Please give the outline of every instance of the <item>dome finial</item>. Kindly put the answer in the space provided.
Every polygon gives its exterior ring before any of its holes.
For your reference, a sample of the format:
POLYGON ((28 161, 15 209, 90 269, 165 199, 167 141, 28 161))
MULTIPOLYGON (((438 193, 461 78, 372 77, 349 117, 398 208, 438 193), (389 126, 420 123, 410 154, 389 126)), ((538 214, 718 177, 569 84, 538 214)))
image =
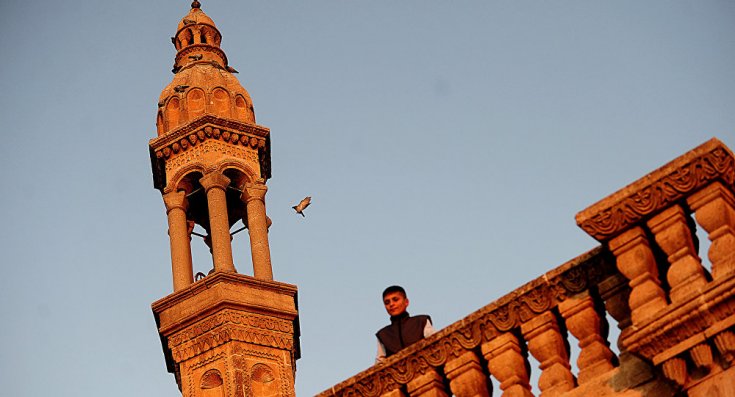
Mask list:
POLYGON ((197 0, 193 0, 191 7, 195 9, 200 9, 201 5, 201 3, 197 0))

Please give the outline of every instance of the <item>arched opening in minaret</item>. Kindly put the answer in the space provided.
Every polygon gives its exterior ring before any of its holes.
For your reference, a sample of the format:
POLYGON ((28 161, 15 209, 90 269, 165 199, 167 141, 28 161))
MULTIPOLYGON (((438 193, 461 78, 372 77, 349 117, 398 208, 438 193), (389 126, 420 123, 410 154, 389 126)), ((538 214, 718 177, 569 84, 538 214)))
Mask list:
POLYGON ((177 186, 177 190, 181 190, 185 191, 188 205, 186 215, 187 221, 190 222, 192 263, 194 274, 202 273, 206 276, 213 267, 211 249, 211 241, 208 236, 210 227, 206 193, 200 182, 203 175, 200 171, 195 171, 183 176, 177 186))
POLYGON ((187 29, 187 33, 189 33, 186 35, 187 45, 191 45, 194 44, 194 34, 192 30, 191 29, 187 29))
POLYGON ((243 188, 246 183, 252 181, 252 177, 238 168, 228 168, 222 173, 231 180, 226 194, 228 205, 228 217, 230 224, 230 231, 232 238, 232 248, 233 258, 238 272, 246 274, 253 274, 250 246, 249 233, 247 229, 247 217, 246 204, 243 200, 243 188))

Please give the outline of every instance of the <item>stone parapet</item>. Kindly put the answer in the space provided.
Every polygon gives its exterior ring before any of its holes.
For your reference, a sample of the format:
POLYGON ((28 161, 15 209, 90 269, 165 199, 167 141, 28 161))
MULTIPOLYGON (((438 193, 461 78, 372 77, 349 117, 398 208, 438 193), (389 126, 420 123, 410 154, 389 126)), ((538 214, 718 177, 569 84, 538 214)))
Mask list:
POLYGON ((655 365, 666 377, 684 390, 700 384, 703 379, 714 378, 733 364, 735 317, 735 164, 732 152, 720 141, 712 139, 579 213, 576 221, 584 230, 610 248, 615 257, 617 267, 626 278, 631 289, 628 304, 631 311, 632 325, 624 329, 619 342, 621 347, 655 365), (711 243, 707 253, 699 253, 698 227, 707 235, 711 243), (700 258, 705 255, 709 258, 709 266, 700 258))
POLYGON ((487 377, 491 375, 498 379, 504 396, 531 396, 527 368, 529 364, 526 351, 530 351, 541 364, 540 387, 544 396, 556 395, 576 387, 575 379, 570 371, 565 330, 568 322, 591 321, 599 326, 578 333, 583 336, 581 347, 585 359, 577 365, 592 378, 591 368, 595 375, 612 369, 616 361, 608 346, 605 333, 599 324, 606 321, 600 310, 604 305, 597 287, 602 281, 610 279, 618 274, 609 253, 601 248, 597 248, 564 264, 429 337, 388 358, 382 363, 368 369, 318 395, 322 397, 402 395, 423 395, 425 389, 414 386, 429 375, 433 379, 431 395, 485 396, 492 395, 487 377), (565 320, 558 308, 563 302, 567 302, 565 311, 569 319, 565 320), (445 384, 450 386, 448 391, 443 389, 445 384))
POLYGON ((493 396, 488 376, 496 379, 504 397, 531 397, 530 355, 540 363, 539 396, 628 396, 669 397, 686 393, 692 396, 735 395, 735 268, 735 163, 731 150, 714 138, 576 215, 578 225, 603 245, 551 271, 459 321, 322 393, 317 397, 438 396, 493 396), (621 354, 615 356, 607 339, 607 315, 616 320, 621 331, 617 344, 621 354), (707 253, 711 266, 702 263, 696 228, 706 231, 711 244, 707 253), (575 366, 569 362, 571 336, 578 341, 579 351, 575 366))

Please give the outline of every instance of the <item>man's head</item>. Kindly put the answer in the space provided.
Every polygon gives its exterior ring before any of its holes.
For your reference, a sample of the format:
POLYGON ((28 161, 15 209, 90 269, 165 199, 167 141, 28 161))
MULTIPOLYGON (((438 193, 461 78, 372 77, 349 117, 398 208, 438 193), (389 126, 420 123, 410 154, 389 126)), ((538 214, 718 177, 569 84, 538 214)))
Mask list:
POLYGON ((382 295, 385 308, 390 316, 396 316, 405 312, 409 304, 409 301, 403 288, 399 286, 395 285, 389 287, 384 290, 382 295))

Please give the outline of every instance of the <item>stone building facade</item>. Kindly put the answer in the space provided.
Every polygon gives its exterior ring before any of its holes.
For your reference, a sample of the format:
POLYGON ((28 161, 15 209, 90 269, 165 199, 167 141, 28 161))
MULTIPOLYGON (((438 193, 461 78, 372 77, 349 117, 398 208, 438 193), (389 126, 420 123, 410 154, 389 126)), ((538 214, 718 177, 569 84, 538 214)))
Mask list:
MULTIPOLYGON (((601 245, 556 268, 388 359, 320 393, 317 397, 490 397, 530 397, 537 388, 542 396, 654 396, 735 397, 735 157, 724 144, 714 138, 577 214, 577 224, 601 245), (711 242, 708 252, 700 252, 696 230, 703 230, 711 242), (617 341, 608 339, 608 317, 615 320, 620 331, 617 341), (540 364, 537 384, 531 387, 531 357, 540 364), (569 362, 572 344, 577 345, 576 362, 569 362), (491 379, 495 379, 500 390, 493 391, 491 379)), ((157 137, 149 142, 154 186, 161 191, 168 219, 174 292, 152 304, 168 368, 185 397, 294 396, 295 361, 299 358, 299 332, 295 286, 273 280, 268 239, 269 220, 265 211, 266 182, 270 177, 270 129, 256 124, 251 97, 234 76, 220 45, 221 33, 195 0, 189 13, 180 22, 172 41, 177 51, 173 68, 174 78, 161 94, 157 115, 157 137), (239 220, 249 230, 253 276, 238 273, 233 260, 230 229, 239 220), (202 236, 212 253, 213 271, 194 280, 190 245, 196 224, 206 231, 202 236)))

